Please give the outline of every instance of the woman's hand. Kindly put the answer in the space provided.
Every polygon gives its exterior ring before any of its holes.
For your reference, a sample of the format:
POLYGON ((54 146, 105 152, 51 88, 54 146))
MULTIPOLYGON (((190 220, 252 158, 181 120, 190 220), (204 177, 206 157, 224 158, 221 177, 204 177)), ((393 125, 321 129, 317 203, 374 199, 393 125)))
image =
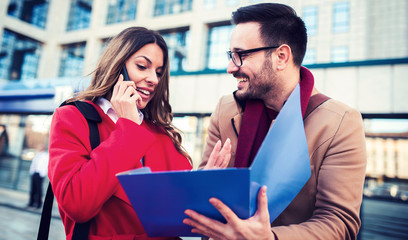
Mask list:
POLYGON ((219 140, 214 147, 214 148, 205 167, 202 169, 216 169, 225 168, 227 167, 231 157, 231 143, 229 137, 225 142, 221 150, 221 141, 219 140))
POLYGON ((110 100, 113 109, 119 118, 126 118, 140 124, 140 120, 138 111, 137 106, 137 102, 142 100, 136 89, 135 83, 132 81, 123 81, 123 77, 121 73, 118 80, 113 89, 112 96, 110 100))

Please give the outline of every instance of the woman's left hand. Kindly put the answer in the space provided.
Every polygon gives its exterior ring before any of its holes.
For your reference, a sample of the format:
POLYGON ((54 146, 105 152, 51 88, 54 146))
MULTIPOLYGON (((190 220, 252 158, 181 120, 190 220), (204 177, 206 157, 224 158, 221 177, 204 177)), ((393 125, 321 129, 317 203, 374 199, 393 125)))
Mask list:
POLYGON ((221 141, 219 140, 216 144, 212 152, 206 165, 203 169, 220 169, 225 168, 227 167, 231 157, 231 143, 229 137, 225 142, 223 147, 221 149, 221 141))

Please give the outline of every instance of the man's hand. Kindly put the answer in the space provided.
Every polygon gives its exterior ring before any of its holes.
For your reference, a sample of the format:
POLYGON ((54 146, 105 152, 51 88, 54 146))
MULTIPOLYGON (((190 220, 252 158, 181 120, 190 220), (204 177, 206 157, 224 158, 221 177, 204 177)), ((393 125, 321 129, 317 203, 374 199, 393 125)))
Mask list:
POLYGON ((190 217, 185 219, 182 222, 194 228, 190 232, 201 234, 217 240, 236 240, 240 239, 253 240, 271 240, 275 239, 274 235, 271 230, 269 219, 268 204, 266 194, 266 186, 264 186, 259 190, 258 197, 258 208, 254 215, 250 218, 243 220, 237 217, 235 213, 227 206, 219 200, 211 197, 210 202, 222 215, 226 219, 227 223, 222 223, 216 220, 208 218, 192 210, 188 209, 184 213, 190 217))
POLYGON ((225 168, 227 167, 231 157, 231 143, 229 137, 225 142, 223 147, 221 149, 221 141, 218 141, 214 147, 214 148, 209 158, 207 163, 203 169, 220 169, 225 168))

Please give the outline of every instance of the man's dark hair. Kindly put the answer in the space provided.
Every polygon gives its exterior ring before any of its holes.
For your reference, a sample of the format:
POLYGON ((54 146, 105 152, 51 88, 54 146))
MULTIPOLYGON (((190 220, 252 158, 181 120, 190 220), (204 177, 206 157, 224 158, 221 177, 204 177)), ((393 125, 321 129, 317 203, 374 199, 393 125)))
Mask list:
POLYGON ((300 66, 303 60, 306 51, 307 39, 306 27, 302 19, 298 17, 294 9, 286 5, 275 3, 263 3, 242 7, 232 13, 232 23, 237 24, 251 22, 256 22, 261 25, 260 32, 262 40, 266 46, 288 44, 291 48, 295 65, 300 66))

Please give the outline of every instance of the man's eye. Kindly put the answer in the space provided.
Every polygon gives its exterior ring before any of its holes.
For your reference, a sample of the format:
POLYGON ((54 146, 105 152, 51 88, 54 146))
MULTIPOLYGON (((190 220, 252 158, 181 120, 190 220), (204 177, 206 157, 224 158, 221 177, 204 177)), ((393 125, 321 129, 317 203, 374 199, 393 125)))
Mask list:
POLYGON ((240 54, 241 58, 244 58, 248 56, 250 54, 244 53, 246 54, 240 54))

